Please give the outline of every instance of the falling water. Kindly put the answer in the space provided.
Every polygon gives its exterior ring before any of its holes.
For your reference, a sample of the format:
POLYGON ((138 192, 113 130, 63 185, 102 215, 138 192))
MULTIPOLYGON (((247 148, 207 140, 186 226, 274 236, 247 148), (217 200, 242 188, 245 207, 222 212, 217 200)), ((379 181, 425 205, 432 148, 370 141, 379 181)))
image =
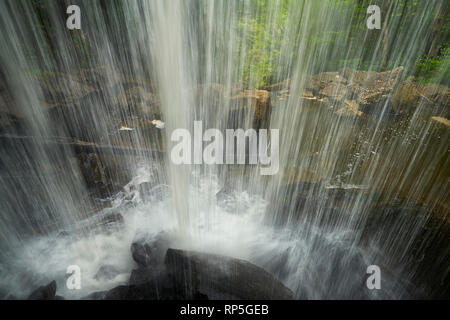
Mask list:
MULTIPOLYGON (((425 99, 412 102, 406 115, 393 108, 395 98, 375 99, 368 110, 347 115, 339 112, 341 99, 318 101, 309 79, 318 74, 333 78, 328 96, 342 96, 351 104, 357 94, 347 89, 357 83, 363 92, 376 85, 378 71, 391 70, 380 80, 387 84, 382 94, 389 97, 397 92, 397 85, 414 73, 417 59, 425 52, 427 40, 434 32, 435 13, 445 10, 446 1, 423 1, 412 15, 414 5, 405 1, 379 1, 386 25, 382 30, 351 29, 368 15, 357 10, 351 1, 210 1, 202 0, 140 1, 0 1, 0 43, 1 119, 20 119, 20 125, 3 128, 0 139, 0 248, 1 291, 21 297, 46 280, 57 279, 59 294, 76 298, 126 282, 134 264, 128 250, 136 232, 156 233, 166 231, 175 234, 176 246, 246 259, 276 275, 300 299, 343 298, 404 298, 445 295, 448 284, 448 236, 449 131, 430 122, 430 116, 449 118, 448 102, 434 105, 431 112, 425 99), (280 170, 274 176, 261 176, 258 165, 175 165, 170 157, 172 131, 182 127, 194 133, 194 120, 202 121, 203 129, 267 128, 280 130, 280 170), (112 180, 102 196, 92 195, 92 186, 83 179, 84 163, 79 162, 79 149, 94 150, 108 163, 108 172, 98 172, 101 181, 112 180), (64 288, 65 267, 75 264, 85 270, 83 290, 74 292, 64 288), (365 291, 366 266, 377 265, 383 270, 383 291, 365 291), (81 30, 67 30, 65 9, 72 3, 81 7, 81 30), (268 109, 249 108, 255 88, 268 90, 271 104, 268 109), (104 264, 115 264, 120 270, 119 277, 106 281, 95 280, 95 272, 104 264), (111 230, 97 221, 117 211, 124 217, 123 227, 111 230), (149 123, 156 118, 166 123, 164 129, 158 129, 149 123), (432 282, 426 275, 429 271, 438 274, 432 282)), ((448 70, 436 72, 435 81, 448 85, 448 70)), ((444 38, 450 35, 444 26, 444 38)))

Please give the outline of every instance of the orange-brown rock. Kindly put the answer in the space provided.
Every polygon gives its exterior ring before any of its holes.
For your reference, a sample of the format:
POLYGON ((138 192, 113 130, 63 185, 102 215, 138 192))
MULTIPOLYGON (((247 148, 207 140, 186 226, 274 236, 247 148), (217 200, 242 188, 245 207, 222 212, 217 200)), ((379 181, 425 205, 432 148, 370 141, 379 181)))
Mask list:
POLYGON ((271 106, 270 99, 270 93, 265 90, 252 89, 254 90, 245 90, 238 94, 230 98, 230 108, 232 113, 235 118, 234 120, 241 120, 249 117, 253 118, 251 120, 253 128, 258 128, 265 127, 270 119, 271 106))

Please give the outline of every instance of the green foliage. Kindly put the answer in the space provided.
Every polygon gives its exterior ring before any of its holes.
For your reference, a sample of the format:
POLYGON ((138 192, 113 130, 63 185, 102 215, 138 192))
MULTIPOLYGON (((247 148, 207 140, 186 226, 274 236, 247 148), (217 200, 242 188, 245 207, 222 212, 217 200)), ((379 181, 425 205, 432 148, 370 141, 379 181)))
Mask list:
POLYGON ((275 65, 280 56, 280 49, 283 44, 282 41, 286 25, 287 10, 290 0, 282 0, 278 9, 279 10, 275 16, 271 16, 271 5, 274 1, 266 0, 259 0, 251 2, 257 10, 244 14, 241 18, 238 24, 238 34, 240 34, 240 46, 238 52, 238 56, 244 56, 243 73, 243 80, 250 86, 255 87, 259 87, 267 83, 276 68, 275 65))
POLYGON ((309 72, 336 71, 344 67, 357 69, 382 71, 391 69, 400 65, 404 67, 407 74, 421 77, 424 81, 443 82, 448 78, 448 50, 445 45, 449 36, 450 17, 444 0, 419 1, 415 0, 330 0, 298 1, 280 0, 279 7, 273 8, 273 2, 266 0, 256 0, 246 2, 251 9, 242 11, 239 23, 240 44, 238 56, 243 58, 243 80, 251 86, 258 87, 276 80, 280 70, 280 58, 289 62, 312 52, 314 58, 307 62, 309 72), (367 7, 374 4, 381 8, 382 30, 368 30, 366 23, 368 17, 367 7), (298 28, 304 15, 294 16, 292 10, 302 6, 309 6, 307 27, 298 28), (432 44, 438 42, 442 48, 439 54, 433 53, 433 56, 424 55, 429 52, 432 44), (286 40, 285 33, 294 28, 299 34, 286 40), (298 52, 299 39, 306 40, 303 52, 298 52), (284 52, 286 47, 293 52, 284 52))
POLYGON ((447 46, 443 45, 440 50, 440 55, 432 57, 426 55, 417 62, 417 76, 420 81, 425 82, 442 82, 448 85, 450 84, 450 50, 447 46))
MULTIPOLYGON (((414 75, 427 82, 448 82, 450 30, 450 16, 444 0, 276 0, 237 0, 233 4, 232 20, 236 18, 236 29, 232 39, 233 56, 232 61, 239 64, 237 74, 233 76, 236 81, 243 81, 251 87, 258 87, 285 79, 293 69, 293 64, 298 63, 304 72, 336 71, 344 67, 365 70, 384 71, 400 65, 404 67, 408 75, 414 75), (368 30, 366 24, 368 16, 367 7, 373 4, 378 5, 382 12, 382 30, 368 30), (440 46, 440 51, 435 50, 440 46)), ((26 51, 35 60, 46 60, 50 55, 57 62, 60 47, 55 46, 55 25, 64 25, 64 21, 55 21, 55 17, 65 18, 64 5, 50 0, 32 0, 31 5, 35 14, 36 34, 46 41, 39 41, 41 50, 37 50, 38 46, 34 43, 29 43, 26 51), (51 12, 59 11, 52 19, 51 12)), ((94 52, 91 48, 92 37, 80 31, 69 31, 64 29, 60 36, 76 58, 74 65, 88 66, 94 52)), ((115 25, 115 19, 124 19, 120 14, 122 2, 117 0, 115 14, 104 14, 111 32, 119 32, 120 28, 115 25)), ((228 58, 228 41, 225 37, 224 44, 218 44, 219 52, 228 58)), ((199 14, 198 24, 202 23, 199 7, 192 11, 199 14)), ((217 15, 223 15, 224 11, 218 4, 217 15)), ((114 45, 126 47, 122 42, 114 45)), ((112 7, 111 1, 105 8, 112 7)), ((43 65, 37 61, 36 65, 43 65)))

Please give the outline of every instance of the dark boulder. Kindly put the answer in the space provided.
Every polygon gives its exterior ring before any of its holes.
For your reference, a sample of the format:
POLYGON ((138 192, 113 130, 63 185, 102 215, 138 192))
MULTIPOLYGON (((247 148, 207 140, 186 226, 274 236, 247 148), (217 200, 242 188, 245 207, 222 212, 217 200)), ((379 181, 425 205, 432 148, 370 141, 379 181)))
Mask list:
POLYGON ((165 261, 168 273, 174 284, 175 291, 186 297, 193 297, 199 293, 206 296, 211 299, 292 299, 294 294, 279 281, 265 270, 246 261, 229 257, 198 252, 170 249, 167 251, 165 261))
POLYGON ((168 233, 162 232, 155 235, 147 234, 137 234, 131 245, 131 251, 133 259, 137 263, 139 267, 144 268, 151 267, 155 267, 162 264, 164 260, 165 254, 171 243, 168 233))
POLYGON ((121 273, 121 270, 116 267, 112 265, 102 265, 94 276, 94 279, 99 280, 111 280, 121 273))
POLYGON ((99 217, 99 224, 103 226, 111 224, 123 224, 124 219, 121 213, 113 211, 107 214, 103 215, 99 217))
POLYGON ((85 220, 79 224, 79 232, 84 230, 88 230, 94 233, 99 232, 108 234, 112 232, 117 231, 123 228, 124 223, 124 219, 121 213, 117 212, 113 210, 107 210, 109 211, 99 213, 85 220))
POLYGON ((0 300, 17 300, 18 298, 5 289, 0 288, 0 300))
POLYGON ((230 106, 230 110, 227 119, 227 128, 232 129, 244 128, 248 130, 247 120, 251 122, 250 128, 256 129, 267 128, 270 120, 271 109, 270 94, 267 90, 254 90, 245 90, 236 95, 232 96, 229 100, 230 106))
POLYGON ((55 300, 56 298, 55 293, 56 295, 56 290, 57 284, 56 286, 56 281, 53 281, 48 284, 44 286, 41 286, 34 291, 29 295, 28 300, 55 300))
POLYGON ((352 241, 344 242, 329 243, 325 238, 318 237, 314 245, 315 249, 311 252, 303 271, 301 280, 295 289, 296 295, 302 299, 368 299, 371 293, 366 284, 366 280, 367 276, 366 269, 368 265, 365 261, 361 251, 352 245, 352 241))
POLYGON ((239 192, 234 189, 227 183, 221 190, 216 193, 216 198, 218 205, 225 209, 228 212, 234 214, 239 214, 248 210, 249 206, 247 203, 240 201, 237 197, 239 192))
POLYGON ((154 268, 150 267, 139 267, 139 268, 132 270, 129 281, 129 284, 133 285, 145 283, 151 281, 154 277, 158 275, 159 269, 154 268))
POLYGON ((109 291, 98 291, 90 294, 79 299, 82 300, 104 300, 108 292, 109 291))
POLYGON ((263 269, 243 260, 218 255, 173 249, 168 249, 167 251, 164 265, 157 268, 142 268, 134 270, 129 285, 123 285, 112 289, 105 293, 96 293, 86 297, 94 299, 119 300, 127 299, 136 300, 148 299, 179 300, 230 299, 293 299, 293 293, 273 276, 263 269))
MULTIPOLYGON (((106 292, 102 299, 107 300, 191 300, 197 297, 201 297, 200 293, 196 292, 192 295, 185 295, 183 291, 180 291, 179 286, 175 286, 173 279, 165 272, 156 273, 151 270, 147 275, 148 277, 145 282, 137 283, 131 283, 127 285, 121 285, 106 292)), ((140 269, 141 275, 144 271, 144 269, 140 269)))
POLYGON ((435 112, 444 111, 443 117, 447 117, 450 116, 449 108, 450 104, 450 88, 446 86, 433 83, 422 83, 418 81, 413 77, 410 77, 401 83, 396 91, 393 99, 394 103, 393 107, 397 113, 401 114, 414 112, 418 107, 430 109, 435 112))
POLYGON ((141 199, 145 202, 151 202, 162 201, 169 196, 170 192, 170 191, 167 186, 161 185, 159 185, 154 182, 143 182, 137 186, 137 189, 139 193, 141 199))

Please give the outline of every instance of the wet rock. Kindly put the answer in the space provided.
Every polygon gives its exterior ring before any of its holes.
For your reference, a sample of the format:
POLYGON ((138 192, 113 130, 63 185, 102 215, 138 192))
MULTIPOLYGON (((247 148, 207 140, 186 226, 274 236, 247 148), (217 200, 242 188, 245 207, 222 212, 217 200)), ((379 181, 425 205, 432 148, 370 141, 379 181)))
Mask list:
POLYGON ((14 99, 11 93, 12 92, 4 78, 0 75, 0 112, 3 113, 8 113, 14 116, 18 116, 18 114, 15 114, 14 111, 15 108, 14 99))
POLYGON ((402 270, 407 269, 414 270, 414 277, 407 279, 408 298, 443 299, 448 294, 450 287, 448 268, 448 241, 450 234, 449 224, 434 212, 435 208, 407 198, 397 197, 379 203, 371 209, 362 232, 362 242, 378 248, 380 260, 387 264, 387 268, 394 270, 400 266, 402 270), (398 235, 402 235, 402 242, 394 241, 398 235), (387 261, 383 258, 387 256, 392 257, 387 261), (412 230, 406 234, 404 230, 412 230))
MULTIPOLYGON (((192 295, 188 296, 181 291, 175 285, 172 277, 166 272, 156 272, 147 270, 148 272, 143 280, 145 281, 139 281, 131 282, 127 285, 122 285, 107 291, 104 295, 98 294, 97 297, 107 300, 153 300, 157 299, 164 300, 190 300, 201 296, 200 293, 196 292, 192 295)), ((144 269, 140 270, 141 274, 144 269)))
POLYGON ((57 288, 56 281, 53 281, 48 284, 44 286, 42 286, 38 288, 29 295, 28 300, 55 300, 56 288, 57 288))
POLYGON ((382 109, 378 107, 384 107, 384 104, 392 100, 392 96, 400 82, 403 74, 403 67, 399 67, 385 72, 367 71, 360 71, 345 69, 341 72, 345 75, 348 80, 352 93, 350 97, 357 102, 361 111, 368 114, 380 113, 382 109))
POLYGON ((365 114, 372 114, 381 112, 381 109, 376 106, 383 106, 392 99, 392 94, 397 87, 403 73, 403 67, 384 72, 364 71, 344 69, 339 72, 325 72, 314 75, 312 75, 306 83, 304 99, 309 99, 307 105, 317 106, 324 105, 317 102, 323 102, 323 99, 327 99, 331 105, 338 109, 335 113, 345 116, 356 116, 361 117, 365 114))
POLYGON ((304 276, 296 289, 296 295, 306 299, 369 299, 370 291, 366 285, 366 271, 367 265, 361 252, 350 244, 340 243, 330 243, 324 238, 318 238, 315 249, 309 257, 303 272, 304 276))
POLYGON ((43 97, 49 108, 56 104, 65 103, 72 103, 93 92, 95 89, 85 82, 81 81, 76 76, 69 74, 57 72, 44 71, 39 74, 35 80, 35 84, 41 88, 43 95, 43 97))
POLYGON ((105 199, 115 194, 130 178, 130 173, 124 165, 121 156, 117 154, 114 156, 107 154, 102 154, 99 150, 100 146, 96 145, 92 146, 91 150, 99 151, 98 153, 88 152, 84 152, 84 143, 81 141, 75 140, 75 142, 80 149, 77 155, 77 159, 81 174, 92 197, 95 198, 105 199))
POLYGON ((230 111, 228 115, 228 128, 232 129, 242 128, 246 128, 248 127, 243 121, 250 119, 251 127, 255 129, 264 128, 268 126, 268 122, 270 119, 271 108, 270 97, 270 93, 265 90, 260 90, 254 89, 252 90, 245 90, 236 95, 232 96, 230 99, 230 111))
POLYGON ((137 234, 131 245, 131 251, 133 259, 137 263, 139 267, 144 268, 161 266, 160 265, 164 262, 165 254, 171 243, 170 235, 166 232, 162 232, 155 235, 147 234, 137 234))
POLYGON ((120 77, 114 73, 111 69, 104 67, 99 67, 95 68, 89 68, 81 69, 77 72, 73 74, 76 79, 81 82, 88 85, 96 90, 100 90, 106 87, 111 87, 115 85, 120 81, 120 77))
POLYGON ((89 188, 90 187, 95 186, 99 183, 106 186, 109 182, 108 170, 97 154, 93 153, 87 153, 82 152, 78 156, 81 172, 89 188))
POLYGON ((347 116, 354 117, 352 116, 361 117, 365 117, 364 113, 363 112, 359 110, 359 105, 357 104, 355 100, 345 100, 344 104, 346 105, 335 112, 338 115, 343 116, 347 116))
POLYGON ((107 292, 102 299, 107 300, 207 300, 208 296, 199 292, 194 292, 194 294, 188 296, 184 294, 184 292, 177 291, 177 288, 173 287, 172 283, 169 278, 154 279, 150 282, 134 285, 126 285, 117 287, 107 292))
POLYGON ((150 189, 149 193, 144 197, 144 200, 151 201, 162 201, 168 197, 170 196, 171 192, 170 187, 166 185, 158 185, 150 189))
POLYGON ((87 230, 92 233, 104 233, 109 234, 118 231, 122 229, 124 224, 124 219, 121 213, 113 210, 105 210, 94 215, 78 223, 76 228, 75 233, 83 233, 87 230))
POLYGON ((17 117, 12 114, 8 112, 5 112, 0 109, 0 133, 13 133, 11 134, 17 133, 22 131, 22 123, 17 117))
POLYGON ((61 231, 57 234, 57 238, 64 239, 68 238, 69 236, 70 238, 70 233, 68 231, 64 230, 61 231))
POLYGON ((414 77, 408 77, 399 87, 395 94, 393 107, 396 112, 400 114, 402 113, 413 112, 421 105, 431 109, 439 109, 445 106, 450 106, 450 88, 442 85, 430 83, 420 83, 415 81, 414 77))
POLYGON ((306 90, 311 92, 315 96, 319 96, 319 92, 322 90, 323 94, 328 93, 332 93, 330 89, 337 85, 346 85, 346 79, 340 76, 338 72, 323 72, 318 74, 310 76, 305 86, 306 90), (328 88, 327 91, 323 89, 328 88))
POLYGON ((183 299, 183 297, 166 294, 166 291, 164 287, 164 281, 159 282, 156 278, 155 280, 150 282, 134 285, 125 285, 114 288, 108 291, 103 298, 105 300, 154 300, 159 299, 163 300, 172 299, 170 300, 179 299, 183 299))
MULTIPOLYGON (((132 286, 123 285, 114 288, 102 294, 99 294, 92 297, 103 300, 124 300, 128 298, 129 298, 128 293, 128 292, 133 290, 135 288, 132 286)), ((135 300, 140 300, 144 298, 139 298, 135 300)), ((144 294, 141 295, 144 296, 144 294)))
POLYGON ((232 198, 233 194, 233 189, 227 185, 226 185, 216 193, 216 200, 220 203, 224 202, 232 198))
POLYGON ((211 83, 209 84, 202 84, 197 87, 196 92, 197 101, 199 101, 200 105, 206 104, 206 103, 211 105, 220 110, 220 108, 225 102, 225 97, 226 95, 225 90, 225 86, 221 84, 215 83, 211 83))
POLYGON ((141 281, 134 281, 127 285, 119 286, 109 291, 104 295, 99 293, 96 297, 107 299, 181 299, 185 300, 198 299, 292 299, 292 292, 271 275, 264 270, 246 261, 217 255, 172 249, 167 249, 164 268, 157 272, 149 268, 140 270, 141 273, 147 271, 147 277, 141 281))
POLYGON ((4 289, 0 289, 0 300, 18 300, 18 298, 14 295, 10 293, 4 289))
POLYGON ((298 109, 301 112, 314 112, 318 110, 320 108, 325 108, 330 109, 334 107, 334 102, 333 102, 327 97, 320 97, 322 98, 314 97, 302 96, 299 101, 299 105, 302 107, 298 109))
POLYGON ((182 292, 185 297, 192 297, 198 293, 205 295, 210 299, 293 299, 292 292, 265 270, 246 261, 229 257, 198 252, 169 249, 166 255, 165 263, 170 276, 174 282, 176 292, 182 292))
POLYGON ((137 188, 140 193, 147 193, 151 191, 156 185, 155 182, 145 181, 139 184, 138 184, 137 188))
POLYGON ((216 198, 218 205, 225 209, 228 213, 237 214, 247 211, 249 207, 248 203, 239 199, 238 196, 239 192, 238 192, 229 185, 225 185, 221 190, 216 193, 216 198))
POLYGON ((118 231, 122 229, 124 225, 124 219, 121 213, 113 211, 95 216, 90 225, 91 232, 95 232, 99 231, 101 232, 110 233, 118 231))
POLYGON ((347 86, 340 81, 336 81, 326 85, 323 89, 321 89, 318 93, 319 96, 323 96, 333 101, 340 102, 346 96, 347 92, 347 86))
POLYGON ((123 89, 127 90, 127 89, 139 86, 145 88, 146 91, 151 92, 155 92, 154 87, 150 80, 142 77, 136 76, 134 73, 133 75, 121 74, 120 77, 120 85, 123 89))
POLYGON ((430 207, 410 199, 400 198, 396 198, 380 203, 373 207, 365 225, 364 234, 373 241, 376 241, 379 247, 390 246, 390 236, 395 235, 402 234, 403 230, 413 230, 422 226, 425 225, 430 216, 434 216, 433 211, 430 207))
POLYGON ((121 270, 115 266, 111 265, 102 265, 94 276, 94 279, 102 281, 103 280, 111 280, 121 273, 121 270))
POLYGON ((103 92, 94 91, 81 97, 73 98, 73 101, 68 101, 63 97, 58 98, 53 105, 49 106, 47 114, 48 118, 57 126, 59 130, 63 131, 71 137, 86 141, 101 141, 105 134, 111 130, 108 119, 105 115, 111 115, 112 111, 109 97, 103 92))
POLYGON ((159 186, 154 182, 143 182, 137 186, 137 189, 140 195, 140 198, 145 202, 158 201, 162 201, 167 195, 165 188, 161 186, 159 186))
POLYGON ((317 207, 319 203, 317 200, 309 196, 311 194, 319 194, 319 189, 322 187, 320 183, 301 181, 290 183, 281 185, 277 191, 273 195, 269 202, 267 211, 277 213, 265 217, 272 220, 268 222, 283 226, 289 223, 297 223, 305 216, 304 212, 305 208, 314 211, 317 207))
MULTIPOLYGON (((403 74, 403 67, 399 67, 392 70, 382 72, 353 70, 346 67, 339 72, 324 72, 310 76, 306 82, 303 94, 300 101, 306 107, 302 111, 310 111, 323 106, 337 109, 337 114, 348 116, 356 116, 361 117, 365 115, 381 113, 382 108, 388 103, 388 114, 392 112, 392 101, 397 88, 399 87, 403 74)), ((264 89, 274 92, 278 92, 278 97, 280 101, 285 100, 288 96, 290 82, 286 81, 276 84, 264 87, 264 89), (280 92, 283 90, 287 91, 287 94, 280 92)))
POLYGON ((144 267, 149 266, 152 260, 151 258, 152 250, 152 249, 151 245, 143 241, 138 240, 140 241, 133 241, 132 245, 131 246, 131 251, 133 259, 139 266, 144 267))
POLYGON ((291 83, 290 79, 289 79, 273 84, 264 86, 262 89, 268 91, 278 91, 285 90, 289 88, 291 83))
POLYGON ((94 292, 88 295, 81 298, 79 299, 82 300, 104 300, 108 292, 109 291, 97 291, 99 292, 94 292))
POLYGON ((112 104, 117 108, 126 114, 130 114, 138 117, 161 118, 160 103, 159 97, 155 94, 149 91, 149 89, 141 86, 136 86, 126 90, 126 91, 112 100, 112 104))
POLYGON ((348 81, 337 72, 323 72, 318 74, 310 76, 310 77, 306 83, 302 101, 308 105, 317 107, 322 106, 328 106, 331 104, 340 104, 344 98, 349 95, 348 81))
POLYGON ((100 225, 105 226, 111 224, 123 224, 124 220, 122 214, 118 212, 113 211, 106 214, 99 216, 98 223, 100 225))
POLYGON ((139 268, 132 270, 131 274, 130 275, 129 284, 134 285, 150 282, 149 281, 159 274, 159 269, 155 269, 154 267, 139 267, 139 268))
POLYGON ((432 118, 431 116, 431 120, 435 123, 439 125, 444 128, 450 128, 450 120, 446 119, 447 118, 437 116, 433 116, 432 118))

